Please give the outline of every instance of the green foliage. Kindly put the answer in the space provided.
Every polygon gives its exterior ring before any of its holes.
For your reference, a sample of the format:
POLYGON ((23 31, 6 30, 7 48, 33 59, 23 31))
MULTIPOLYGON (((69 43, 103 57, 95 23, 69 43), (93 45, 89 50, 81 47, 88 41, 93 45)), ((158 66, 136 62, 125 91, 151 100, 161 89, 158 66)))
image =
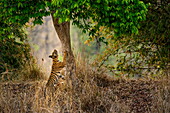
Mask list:
POLYGON ((30 19, 32 19, 34 24, 42 24, 42 17, 50 14, 48 10, 46 10, 46 4, 48 3, 43 0, 28 0, 30 1, 24 0, 1 0, 0 3, 0 25, 1 23, 0 32, 0 39, 6 38, 10 38, 16 36, 15 34, 15 30, 19 30, 17 29, 21 27, 26 24, 25 23, 29 22, 30 19))
POLYGON ((83 32, 89 32, 90 36, 95 34, 96 31, 98 31, 100 26, 105 26, 113 30, 115 36, 127 35, 134 34, 138 34, 139 22, 145 20, 146 15, 147 11, 147 5, 142 2, 143 1, 137 0, 98 0, 94 1, 86 0, 85 1, 79 0, 78 1, 72 0, 52 0, 51 2, 43 0, 28 0, 30 1, 24 0, 1 0, 0 5, 0 21, 2 26, 1 27, 1 32, 0 34, 1 38, 11 37, 14 33, 10 31, 12 30, 14 24, 21 26, 26 25, 24 24, 30 20, 28 19, 32 19, 34 24, 42 24, 42 17, 50 14, 50 12, 55 12, 54 15, 55 16, 59 19, 59 23, 72 20, 74 24, 83 29, 83 32), (96 23, 94 26, 94 22, 96 23))
POLYGON ((147 16, 147 21, 143 22, 141 28, 139 35, 133 38, 138 40, 138 43, 140 43, 142 47, 140 49, 142 55, 144 56, 148 56, 148 63, 151 64, 155 64, 159 67, 163 68, 167 68, 167 66, 170 61, 170 24, 167 23, 170 23, 170 4, 168 4, 168 0, 163 0, 159 7, 155 5, 157 4, 152 4, 152 5, 149 10, 149 12, 147 16), (144 42, 146 43, 143 43, 144 42))
POLYGON ((170 45, 169 47, 170 39, 170 25, 167 23, 170 23, 170 18, 169 14, 170 10, 170 5, 166 2, 169 2, 165 0, 160 6, 157 5, 157 1, 156 0, 151 2, 151 4, 149 8, 148 14, 145 21, 141 23, 141 28, 139 29, 139 33, 138 35, 126 36, 122 36, 118 38, 114 37, 113 36, 112 32, 107 29, 106 28, 99 32, 100 36, 108 37, 107 40, 109 43, 104 53, 99 57, 98 58, 97 63, 99 67, 103 66, 110 70, 112 72, 116 74, 117 71, 120 76, 120 72, 121 72, 125 74, 133 74, 131 75, 138 74, 142 75, 147 74, 147 75, 151 74, 154 75, 154 74, 158 75, 158 73, 163 73, 168 71, 170 60, 170 45), (116 62, 115 64, 115 60, 116 58, 116 62))
POLYGON ((40 67, 39 68, 35 61, 35 60, 31 54, 30 51, 31 49, 28 43, 26 43, 26 39, 25 39, 22 41, 19 40, 19 38, 5 38, 7 39, 0 40, 0 82, 4 81, 19 80, 41 80, 45 78, 45 77, 40 67))
MULTIPOLYGON (((30 56, 29 51, 30 53, 30 49, 28 44, 26 44, 18 42, 14 39, 3 39, 5 40, 1 40, 0 43, 1 46, 0 47, 1 53, 0 51, 1 63, 5 65, 5 64, 8 65, 12 66, 12 68, 18 68, 22 65, 28 60, 29 60, 30 56)), ((3 71, 5 71, 4 69, 3 71)), ((1 71, 2 73, 2 70, 1 71)))
POLYGON ((79 1, 71 0, 53 0, 52 3, 55 7, 52 9, 56 10, 56 11, 54 15, 58 18, 60 18, 59 23, 72 20, 74 24, 83 29, 83 32, 89 32, 89 35, 92 36, 98 31, 100 26, 104 26, 109 28, 113 30, 115 36, 127 35, 134 34, 138 34, 138 29, 140 25, 139 22, 145 20, 147 11, 147 6, 149 5, 144 4, 142 1, 138 0, 100 0, 92 1, 88 0, 84 1, 78 0, 79 1), (93 24, 96 23, 95 25, 93 24))
POLYGON ((33 67, 36 67, 31 54, 30 53, 30 48, 29 44, 26 43, 26 39, 27 37, 23 28, 27 22, 31 19, 34 24, 41 24, 42 22, 42 17, 50 14, 46 9, 46 3, 45 1, 37 0, 31 0, 27 1, 21 0, 1 0, 0 3, 0 25, 1 23, 0 30, 0 81, 7 80, 15 80, 23 78, 28 78, 32 79, 34 75, 34 79, 39 77, 38 76, 38 71, 33 67), (23 69, 26 68, 28 69, 23 69))
MULTIPOLYGON (((29 45, 22 42, 16 41, 16 39, 12 38, 11 39, 5 38, 7 39, 0 40, 0 71, 1 75, 0 80, 2 79, 3 74, 1 73, 6 72, 7 72, 8 78, 4 78, 8 80, 11 79, 13 79, 18 76, 20 75, 13 76, 10 76, 10 72, 17 72, 15 71, 25 66, 25 64, 30 62, 32 57, 30 54, 30 47, 29 45)), ((14 73, 11 75, 15 75, 14 73)))

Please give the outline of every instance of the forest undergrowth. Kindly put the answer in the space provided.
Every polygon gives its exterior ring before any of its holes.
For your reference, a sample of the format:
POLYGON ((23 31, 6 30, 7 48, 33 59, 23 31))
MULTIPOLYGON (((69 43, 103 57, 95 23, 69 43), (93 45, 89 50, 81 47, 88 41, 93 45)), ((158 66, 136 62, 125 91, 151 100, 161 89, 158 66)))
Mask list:
POLYGON ((118 78, 114 78, 108 75, 103 72, 98 71, 94 68, 89 65, 86 60, 83 60, 80 56, 76 60, 76 65, 77 67, 76 72, 75 81, 72 91, 67 87, 61 87, 52 95, 47 95, 45 98, 44 94, 45 84, 47 80, 27 81, 22 81, 0 82, 0 113, 61 113, 119 113, 142 113, 146 112, 153 113, 166 113, 170 112, 170 84, 169 77, 164 77, 157 79, 142 78, 140 79, 118 78))

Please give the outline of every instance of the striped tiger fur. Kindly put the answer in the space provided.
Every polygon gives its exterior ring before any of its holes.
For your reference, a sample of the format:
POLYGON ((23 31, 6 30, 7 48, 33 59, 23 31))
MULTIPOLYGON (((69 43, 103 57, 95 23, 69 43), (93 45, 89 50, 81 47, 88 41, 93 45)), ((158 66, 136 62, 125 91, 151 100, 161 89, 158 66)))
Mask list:
POLYGON ((64 52, 63 62, 59 61, 58 58, 58 54, 57 50, 54 50, 52 54, 53 55, 48 56, 51 58, 52 58, 53 61, 51 73, 49 78, 46 84, 46 88, 50 89, 50 91, 52 91, 56 90, 57 87, 65 82, 65 72, 66 58, 67 52, 64 52))

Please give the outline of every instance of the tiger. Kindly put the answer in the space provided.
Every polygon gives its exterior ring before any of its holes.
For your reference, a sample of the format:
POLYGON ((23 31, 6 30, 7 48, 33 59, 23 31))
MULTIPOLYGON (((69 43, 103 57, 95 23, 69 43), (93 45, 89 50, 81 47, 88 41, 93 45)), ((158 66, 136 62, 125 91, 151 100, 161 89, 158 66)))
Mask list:
MULTIPOLYGON (((49 91, 53 91, 52 92, 56 90, 57 87, 65 83, 66 79, 65 81, 65 75, 66 59, 67 53, 65 50, 63 58, 63 62, 59 61, 58 58, 58 53, 56 49, 54 49, 53 54, 48 57, 52 58, 53 61, 51 73, 49 78, 46 84, 46 88, 47 88, 51 90, 49 91)), ((46 91, 46 90, 45 88, 45 93, 46 91)))

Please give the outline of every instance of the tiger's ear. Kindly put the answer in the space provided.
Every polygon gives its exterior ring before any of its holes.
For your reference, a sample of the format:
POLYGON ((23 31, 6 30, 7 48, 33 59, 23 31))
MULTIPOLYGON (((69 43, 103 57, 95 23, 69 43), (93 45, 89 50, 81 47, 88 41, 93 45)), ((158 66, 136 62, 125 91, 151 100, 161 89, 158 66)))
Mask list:
POLYGON ((54 52, 58 53, 59 52, 55 49, 54 48, 54 52))
POLYGON ((49 58, 52 58, 52 55, 50 55, 49 58))

